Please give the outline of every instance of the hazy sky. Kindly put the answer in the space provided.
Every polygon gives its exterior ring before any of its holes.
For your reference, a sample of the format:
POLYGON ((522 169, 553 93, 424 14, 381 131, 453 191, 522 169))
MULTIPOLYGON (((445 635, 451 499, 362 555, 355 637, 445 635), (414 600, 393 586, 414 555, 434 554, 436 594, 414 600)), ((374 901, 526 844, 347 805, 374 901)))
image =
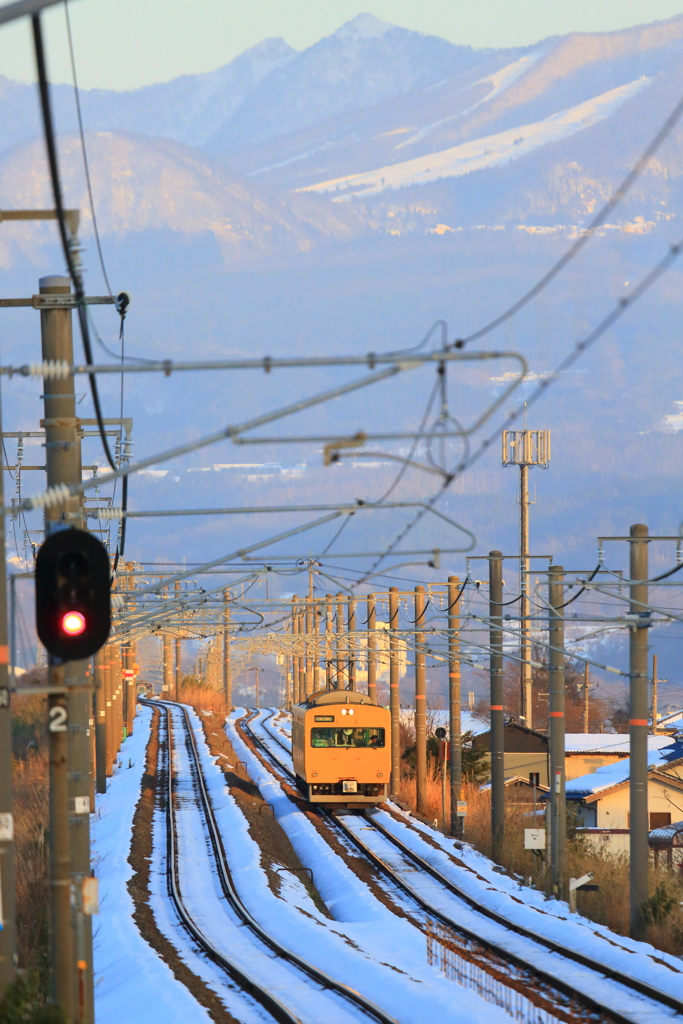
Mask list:
MULTIPOLYGON (((477 47, 529 44, 550 35, 579 31, 606 31, 683 14, 683 0, 437 0, 300 0, 71 0, 71 14, 81 86, 123 89, 169 79, 182 74, 214 70, 265 37, 281 36, 296 49, 304 49, 363 11, 399 25, 477 47)), ((0 73, 14 79, 33 80, 33 61, 30 45, 29 21, 0 30, 0 73)), ((70 81, 64 31, 64 11, 60 5, 44 15, 49 41, 49 65, 53 81, 70 81)))

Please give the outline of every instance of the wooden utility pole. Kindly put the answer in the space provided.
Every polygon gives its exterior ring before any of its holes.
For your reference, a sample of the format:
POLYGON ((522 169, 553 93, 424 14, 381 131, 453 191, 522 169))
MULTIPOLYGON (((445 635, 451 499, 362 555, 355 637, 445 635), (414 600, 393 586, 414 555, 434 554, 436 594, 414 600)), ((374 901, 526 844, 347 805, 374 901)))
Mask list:
POLYGON ((231 666, 231 639, 230 635, 231 617, 231 607, 230 603, 232 598, 231 590, 225 589, 224 596, 223 633, 222 668, 222 677, 223 693, 229 714, 233 709, 232 681, 231 666))
POLYGON ((494 860, 499 860, 502 852, 505 832, 505 777, 504 754, 504 696, 502 630, 502 552, 494 550, 489 553, 489 608, 490 622, 489 635, 490 657, 490 717, 491 777, 491 817, 493 856, 494 860))
POLYGON ((461 682, 459 652, 460 648, 459 635, 460 620, 459 611, 459 578, 455 576, 448 576, 448 616, 449 726, 450 752, 449 764, 450 778, 450 831, 452 835, 462 835, 464 820, 458 814, 458 807, 461 797, 462 771, 461 708, 461 682))
POLYGON ((367 676, 368 682, 367 689, 368 695, 373 701, 377 702, 377 687, 376 683, 377 665, 376 654, 377 650, 376 623, 376 598, 374 593, 367 596, 367 625, 368 629, 367 638, 367 676))
MULTIPOLYGON (((90 774, 92 769, 89 743, 92 695, 86 673, 88 661, 70 662, 58 666, 50 659, 48 678, 51 687, 66 687, 66 697, 53 693, 48 697, 50 740, 51 789, 51 842, 60 848, 52 854, 52 936, 53 997, 74 1020, 87 1024, 92 1021, 94 1010, 91 920, 82 915, 79 896, 83 879, 90 876, 90 774), (70 886, 73 882, 77 894, 72 915, 70 886), (64 858, 68 849, 70 868, 66 885, 64 858), (67 955, 68 962, 67 978, 63 977, 67 955)), ((80 484, 82 479, 81 454, 73 376, 63 379, 44 378, 44 416, 47 486, 80 484)), ((40 279, 39 294, 53 296, 54 308, 40 309, 42 360, 73 362, 70 279, 50 275, 40 279)), ((69 527, 83 527, 82 499, 76 496, 64 504, 46 510, 45 521, 46 534, 69 527)))
POLYGON ((398 588, 392 586, 389 590, 389 645, 390 667, 390 706, 391 728, 391 793, 397 795, 400 787, 400 693, 399 689, 400 669, 398 658, 399 650, 399 642, 395 632, 399 627, 399 603, 398 588))
POLYGON ((414 655, 415 671, 415 723, 416 745, 416 778, 417 814, 425 814, 427 809, 426 789, 427 781, 427 746, 426 723, 426 666, 424 626, 425 610, 425 590, 423 586, 416 586, 414 593, 415 649, 414 655))
POLYGON ((630 603, 629 610, 633 623, 630 629, 630 759, 630 933, 632 938, 646 940, 647 926, 642 907, 648 898, 648 869, 649 859, 648 836, 648 691, 649 687, 648 656, 648 628, 652 622, 648 608, 648 585, 637 581, 648 579, 648 526, 638 523, 630 527, 630 581, 630 603))

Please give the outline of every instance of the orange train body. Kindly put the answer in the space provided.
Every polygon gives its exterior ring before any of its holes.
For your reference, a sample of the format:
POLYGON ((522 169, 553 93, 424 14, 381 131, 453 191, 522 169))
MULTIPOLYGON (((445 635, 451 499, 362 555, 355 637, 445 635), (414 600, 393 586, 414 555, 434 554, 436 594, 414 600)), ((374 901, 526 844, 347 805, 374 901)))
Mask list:
POLYGON ((298 788, 310 802, 322 804, 369 805, 380 803, 387 799, 391 768, 390 729, 390 712, 377 704, 365 694, 345 689, 315 692, 303 703, 294 706, 292 710, 292 754, 298 788))

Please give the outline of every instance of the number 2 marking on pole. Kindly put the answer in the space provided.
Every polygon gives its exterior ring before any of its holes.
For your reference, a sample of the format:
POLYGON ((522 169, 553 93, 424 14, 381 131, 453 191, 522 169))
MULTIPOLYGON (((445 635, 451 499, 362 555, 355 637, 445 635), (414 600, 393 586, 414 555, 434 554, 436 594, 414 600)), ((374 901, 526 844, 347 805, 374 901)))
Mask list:
POLYGON ((49 732, 67 732, 67 711, 65 707, 57 706, 50 709, 49 714, 49 732))

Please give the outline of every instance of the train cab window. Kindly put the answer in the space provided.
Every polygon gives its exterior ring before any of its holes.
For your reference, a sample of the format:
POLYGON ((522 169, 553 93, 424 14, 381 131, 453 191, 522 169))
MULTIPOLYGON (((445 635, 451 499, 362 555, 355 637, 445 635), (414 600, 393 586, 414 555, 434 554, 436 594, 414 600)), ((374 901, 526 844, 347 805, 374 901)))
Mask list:
POLYGON ((311 747, 326 747, 385 748, 385 729, 377 727, 333 728, 315 728, 311 729, 311 747))

